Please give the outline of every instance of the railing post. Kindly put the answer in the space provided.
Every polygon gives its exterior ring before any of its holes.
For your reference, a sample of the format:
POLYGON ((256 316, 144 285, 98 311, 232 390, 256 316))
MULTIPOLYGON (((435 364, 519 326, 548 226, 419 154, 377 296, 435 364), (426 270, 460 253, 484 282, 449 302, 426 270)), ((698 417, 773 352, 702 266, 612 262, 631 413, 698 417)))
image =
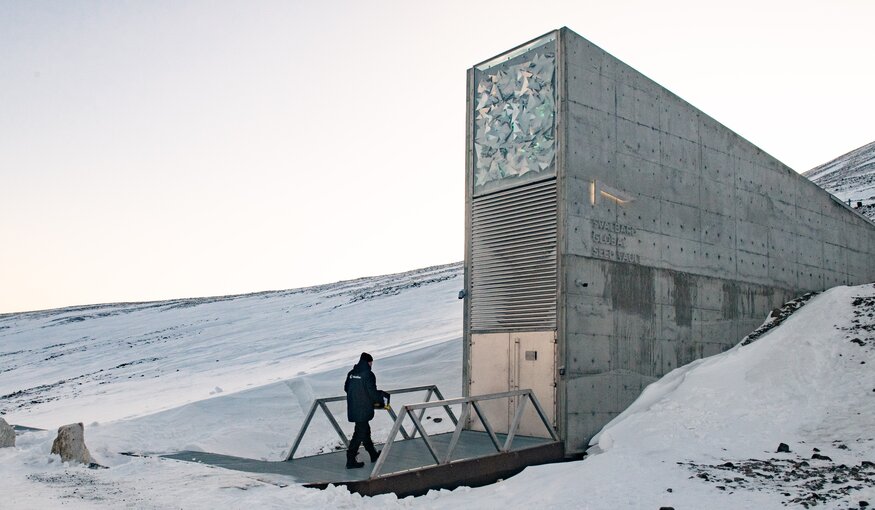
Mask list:
POLYGON ((340 437, 347 448, 349 447, 349 441, 345 434, 327 407, 324 401, 320 401, 319 404, 322 409, 326 415, 333 427, 340 437))
MULTIPOLYGON (((424 402, 429 402, 434 392, 434 386, 428 388, 424 402)), ((419 409, 418 419, 421 420, 425 412, 425 408, 419 409)), ((415 439, 417 429, 415 427, 411 437, 415 439)), ((411 417, 413 417, 415 413, 411 413, 411 417)))
POLYGON ((537 412, 548 431, 551 437, 554 441, 558 441, 559 439, 551 423, 550 423, 537 398, 533 392, 529 391, 528 395, 534 406, 537 412))
POLYGON ((425 443, 427 448, 435 461, 436 465, 441 463, 433 445, 430 440, 419 418, 415 413, 410 413, 411 418, 414 423, 415 428, 420 432, 421 436, 425 443))
POLYGON ((507 452, 509 450, 518 428, 523 414, 526 403, 529 400, 524 398, 522 399, 518 399, 519 404, 518 405, 512 422, 508 432, 504 446, 503 451, 507 452))
POLYGON ((476 400, 472 400, 471 403, 474 408, 476 413, 480 419, 493 444, 497 451, 501 452, 501 447, 495 434, 491 426, 485 416, 476 400))
MULTIPOLYGON (((451 409, 447 404, 443 406, 452 422, 457 425, 458 421, 451 409)), ((436 397, 440 400, 445 400, 443 396, 435 384, 434 390, 436 397)))
POLYGON ((312 403, 310 407, 309 411, 292 447, 288 455, 285 460, 288 461, 292 459, 294 454, 298 448, 313 417, 315 413, 318 404, 318 400, 312 403))
POLYGON ((450 442, 444 463, 449 463, 451 459, 462 432, 465 421, 466 421, 470 411, 470 405, 467 403, 462 403, 462 411, 459 419, 456 423, 456 427, 450 442))
POLYGON ((407 407, 403 406, 392 428, 385 444, 371 472, 370 478, 374 478, 378 476, 387 457, 402 424, 403 420, 407 413, 407 407))
MULTIPOLYGON (((393 420, 393 424, 396 419, 398 417, 394 411, 390 406, 387 410, 387 411, 393 420)), ((404 428, 402 427, 400 430, 401 434, 404 439, 410 439, 410 437, 404 428)))

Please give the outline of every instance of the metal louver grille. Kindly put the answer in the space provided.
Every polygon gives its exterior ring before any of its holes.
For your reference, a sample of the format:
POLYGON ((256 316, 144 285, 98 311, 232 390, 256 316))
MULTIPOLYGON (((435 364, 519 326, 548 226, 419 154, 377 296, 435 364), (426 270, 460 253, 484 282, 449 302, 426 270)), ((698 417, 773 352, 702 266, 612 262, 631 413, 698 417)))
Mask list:
POLYGON ((549 329, 557 327, 557 195, 555 178, 547 181, 472 199, 472 234, 470 271, 471 327, 472 331, 486 331, 524 329, 549 329))

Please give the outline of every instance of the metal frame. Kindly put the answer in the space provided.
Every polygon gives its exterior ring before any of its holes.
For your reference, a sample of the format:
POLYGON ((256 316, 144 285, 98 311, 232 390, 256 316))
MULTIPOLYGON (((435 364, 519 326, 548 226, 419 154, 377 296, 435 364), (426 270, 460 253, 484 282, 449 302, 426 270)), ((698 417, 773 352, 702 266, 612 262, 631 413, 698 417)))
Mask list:
MULTIPOLYGON (((317 408, 321 409, 342 441, 345 447, 349 446, 350 439, 345 434, 337 421, 329 410, 327 404, 332 402, 345 401, 346 395, 316 399, 312 404, 301 428, 288 455, 284 460, 288 461, 292 460, 316 412, 317 408)), ((433 395, 441 400, 435 402, 444 401, 444 397, 436 385, 428 385, 396 389, 386 391, 389 395, 426 391, 425 403, 429 403, 433 395)), ((419 416, 411 416, 414 420, 414 430, 410 433, 401 426, 400 431, 404 439, 414 438, 418 430, 422 434, 421 419, 425 412, 425 406, 420 411, 419 416), (415 425, 419 422, 419 426, 415 425)), ((448 404, 442 405, 455 425, 458 421, 448 404)), ((386 409, 393 421, 398 423, 398 416, 391 407, 386 409)), ((399 432, 393 428, 394 433, 399 432)))
POLYGON ((372 470, 370 480, 378 477, 399 432, 408 440, 403 424, 405 417, 409 415, 414 424, 415 428, 419 432, 436 465, 443 465, 468 459, 451 460, 459 439, 467 421, 472 407, 481 421, 495 448, 498 453, 506 453, 510 451, 527 402, 531 401, 541 420, 552 439, 558 442, 559 438, 556 432, 550 424, 539 402, 530 388, 505 392, 420 403, 404 405, 397 417, 379 457, 372 470), (426 408, 444 407, 456 424, 446 455, 440 458, 420 420, 426 408), (479 405, 481 401, 515 397, 528 397, 521 400, 503 445, 499 441, 497 436, 479 405), (453 416, 449 406, 462 404, 462 411, 460 419, 456 420, 453 416), (413 411, 420 411, 419 416, 413 411))
POLYGON ((560 29, 556 29, 545 34, 513 48, 501 54, 473 66, 476 70, 483 71, 489 69, 507 61, 517 57, 537 47, 558 39, 560 29))
MULTIPOLYGON (((466 201, 470 202, 471 198, 478 198, 502 191, 531 184, 555 177, 558 171, 558 160, 551 174, 533 178, 528 180, 485 190, 478 191, 474 189, 473 171, 474 167, 473 132, 473 123, 471 98, 475 98, 476 80, 478 73, 483 73, 494 67, 504 64, 519 57, 536 48, 553 42, 557 52, 556 65, 556 72, 559 67, 559 51, 560 39, 563 29, 556 29, 473 66, 468 71, 468 96, 466 100, 466 141, 467 149, 466 172, 466 201)), ((554 104, 558 107, 559 102, 558 87, 554 87, 554 104)), ((558 118, 558 109, 554 114, 554 123, 558 118)), ((554 78, 558 85, 558 73, 554 78)), ((468 217, 466 218, 467 225, 471 225, 468 217)), ((555 123, 553 127, 559 127, 555 123)))

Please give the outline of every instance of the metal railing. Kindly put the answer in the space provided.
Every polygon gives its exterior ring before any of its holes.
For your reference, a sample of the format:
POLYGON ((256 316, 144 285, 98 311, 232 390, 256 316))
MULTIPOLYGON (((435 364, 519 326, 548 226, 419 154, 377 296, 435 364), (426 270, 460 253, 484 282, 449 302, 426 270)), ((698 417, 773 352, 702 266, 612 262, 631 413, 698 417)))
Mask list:
MULTIPOLYGON (((346 395, 316 399, 311 406, 303 424, 288 455, 284 460, 288 461, 292 460, 316 412, 317 408, 322 410, 342 441, 344 446, 348 448, 350 439, 346 435, 328 408, 327 404, 332 402, 345 401, 346 395)), ((444 401, 444 397, 436 385, 421 386, 389 390, 385 392, 391 395, 426 391, 425 403, 430 405, 432 396, 436 396, 440 401, 444 401)), ((419 428, 415 428, 412 433, 408 433, 406 429, 393 427, 393 434, 401 433, 404 439, 414 438, 419 428)), ((447 403, 444 407, 453 423, 458 425, 458 421, 447 403)), ((398 423, 399 415, 389 406, 386 410, 394 422, 398 423)), ((421 419, 426 410, 422 407, 417 418, 417 422, 421 419)), ((402 415, 409 411, 402 410, 402 415)), ((437 407, 442 404, 438 405, 428 407, 437 407)))
POLYGON ((532 390, 524 389, 498 393, 404 405, 398 415, 371 473, 370 478, 378 477, 399 432, 405 439, 409 439, 403 426, 404 418, 409 415, 415 427, 414 433, 418 431, 428 450, 437 465, 447 464, 465 459, 451 461, 472 407, 475 411, 497 452, 509 452, 526 407, 526 402, 531 401, 546 430, 554 441, 560 441, 532 390), (446 455, 440 457, 422 424, 421 419, 425 409, 443 406, 456 424, 446 455), (499 441, 497 435, 480 407, 479 402, 512 397, 528 397, 521 398, 503 445, 499 441), (451 413, 450 406, 462 404, 462 413, 457 421, 451 413))

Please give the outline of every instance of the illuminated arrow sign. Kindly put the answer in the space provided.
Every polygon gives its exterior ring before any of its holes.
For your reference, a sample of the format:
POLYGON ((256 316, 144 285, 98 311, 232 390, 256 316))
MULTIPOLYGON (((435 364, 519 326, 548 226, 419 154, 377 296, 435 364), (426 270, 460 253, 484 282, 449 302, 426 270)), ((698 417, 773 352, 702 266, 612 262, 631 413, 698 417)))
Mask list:
POLYGON ((622 191, 607 185, 594 179, 590 184, 590 199, 592 205, 596 205, 601 197, 611 200, 620 205, 624 205, 629 202, 636 200, 626 193, 622 191))

